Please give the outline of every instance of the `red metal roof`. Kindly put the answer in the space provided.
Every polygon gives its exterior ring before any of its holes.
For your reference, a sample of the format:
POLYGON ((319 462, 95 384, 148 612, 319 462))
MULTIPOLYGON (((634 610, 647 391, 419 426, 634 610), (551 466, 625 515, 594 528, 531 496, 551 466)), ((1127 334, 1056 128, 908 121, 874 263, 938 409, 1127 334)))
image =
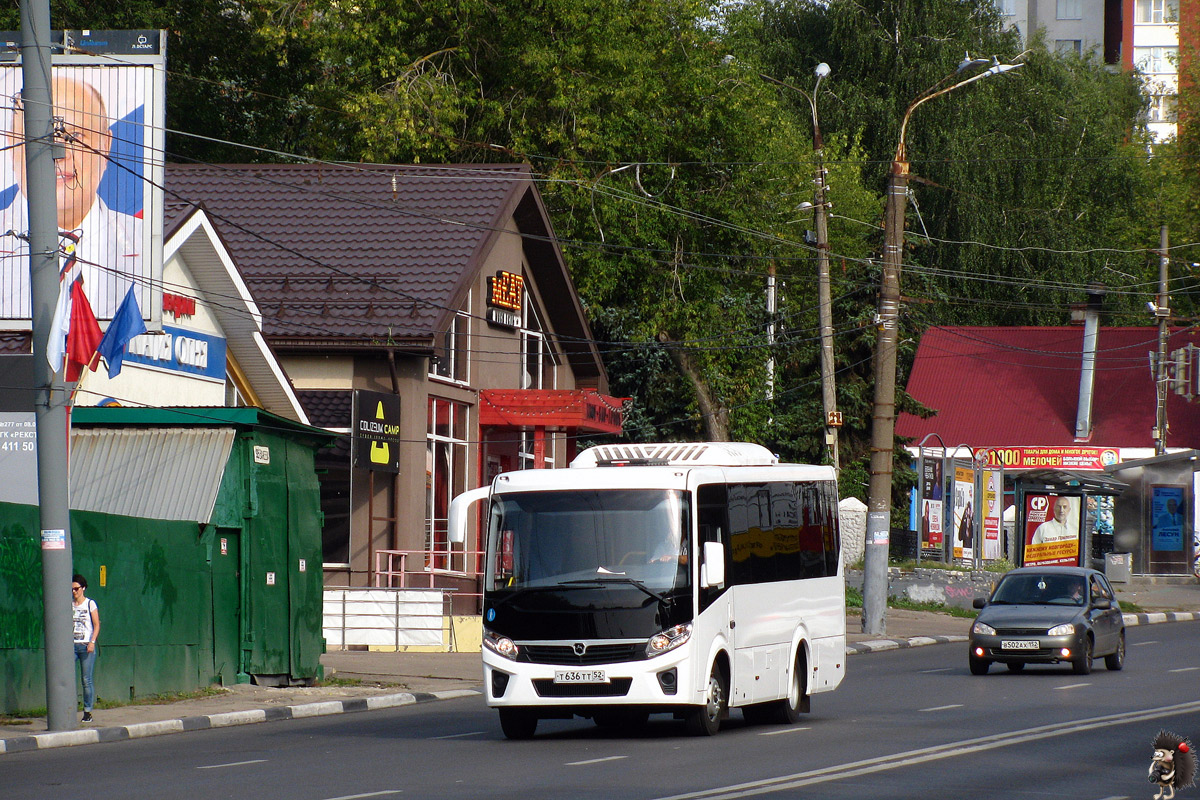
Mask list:
POLYGON ((620 433, 622 429, 622 411, 623 399, 602 395, 592 389, 574 390, 492 390, 480 391, 479 426, 519 426, 558 428, 591 433, 620 433))
MULTIPOLYGON (((896 434, 917 442, 930 433, 937 433, 948 447, 962 443, 978 446, 1066 445, 1078 443, 1074 436, 1082 355, 1083 327, 933 327, 923 334, 906 389, 915 399, 938 413, 926 420, 903 412, 897 420, 896 434)), ((1107 447, 1152 447, 1156 402, 1149 355, 1157 349, 1157 328, 1147 327, 1100 328, 1098 336, 1091 445, 1107 447)), ((1189 328, 1172 332, 1168 348, 1174 361, 1172 389, 1168 394, 1169 447, 1195 447, 1200 445, 1200 417, 1196 364, 1200 362, 1200 333, 1189 328)))

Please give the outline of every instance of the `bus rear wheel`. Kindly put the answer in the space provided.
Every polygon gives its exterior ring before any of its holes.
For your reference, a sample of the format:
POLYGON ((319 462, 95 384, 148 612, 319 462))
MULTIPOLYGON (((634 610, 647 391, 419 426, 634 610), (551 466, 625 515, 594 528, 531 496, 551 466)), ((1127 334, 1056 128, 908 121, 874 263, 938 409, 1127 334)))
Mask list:
POLYGON ((685 726, 689 734, 699 736, 712 736, 718 732, 722 721, 728 710, 728 680, 719 664, 714 664, 709 679, 704 705, 690 709, 685 718, 685 726))

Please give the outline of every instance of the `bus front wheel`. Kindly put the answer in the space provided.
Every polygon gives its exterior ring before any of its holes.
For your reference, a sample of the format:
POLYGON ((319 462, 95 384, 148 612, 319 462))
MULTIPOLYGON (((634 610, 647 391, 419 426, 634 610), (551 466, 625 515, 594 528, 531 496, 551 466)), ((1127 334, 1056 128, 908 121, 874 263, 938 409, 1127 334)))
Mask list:
POLYGON ((538 716, 528 709, 514 708, 499 708, 499 716, 502 730, 506 738, 514 740, 525 740, 533 737, 538 723, 538 716))
POLYGON ((704 705, 690 709, 685 719, 685 726, 690 734, 699 736, 703 735, 712 736, 718 732, 723 718, 728 714, 728 680, 719 664, 714 664, 707 687, 704 705))

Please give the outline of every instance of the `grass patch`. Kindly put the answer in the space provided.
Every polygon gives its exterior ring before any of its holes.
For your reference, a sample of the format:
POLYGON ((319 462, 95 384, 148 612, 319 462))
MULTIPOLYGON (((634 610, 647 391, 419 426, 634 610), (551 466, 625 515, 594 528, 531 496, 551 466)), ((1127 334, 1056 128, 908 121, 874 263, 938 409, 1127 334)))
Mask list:
MULTIPOLYGON (((955 617, 974 618, 978 612, 974 609, 965 609, 933 602, 917 602, 899 598, 889 597, 887 603, 889 608, 940 613, 944 613, 955 617)), ((862 591, 856 588, 847 586, 846 591, 846 608, 861 609, 863 605, 862 591)))

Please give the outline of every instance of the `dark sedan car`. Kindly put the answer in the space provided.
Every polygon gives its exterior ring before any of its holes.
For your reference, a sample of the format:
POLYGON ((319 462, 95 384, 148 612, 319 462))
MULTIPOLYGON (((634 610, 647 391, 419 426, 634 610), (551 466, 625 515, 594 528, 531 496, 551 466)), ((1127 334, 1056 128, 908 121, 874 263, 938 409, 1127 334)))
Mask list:
POLYGON ((1089 674, 1095 657, 1103 656, 1107 670, 1121 670, 1126 650, 1123 617, 1111 586, 1103 574, 1091 569, 1072 567, 1024 567, 1007 572, 998 582, 989 598, 977 598, 973 605, 981 610, 969 632, 969 663, 972 674, 984 675, 993 662, 1003 663, 1012 671, 1019 671, 1027 664, 1071 663, 1075 674, 1089 674))

